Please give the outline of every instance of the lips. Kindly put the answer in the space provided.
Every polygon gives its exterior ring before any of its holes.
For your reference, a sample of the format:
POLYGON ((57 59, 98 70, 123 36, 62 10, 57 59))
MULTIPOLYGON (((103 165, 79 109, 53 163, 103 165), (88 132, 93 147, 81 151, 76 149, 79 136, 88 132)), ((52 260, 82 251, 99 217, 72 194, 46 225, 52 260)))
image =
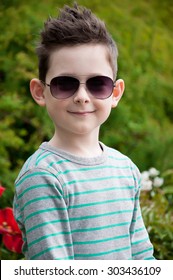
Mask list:
POLYGON ((69 113, 76 115, 87 115, 92 113, 95 111, 69 111, 69 113))

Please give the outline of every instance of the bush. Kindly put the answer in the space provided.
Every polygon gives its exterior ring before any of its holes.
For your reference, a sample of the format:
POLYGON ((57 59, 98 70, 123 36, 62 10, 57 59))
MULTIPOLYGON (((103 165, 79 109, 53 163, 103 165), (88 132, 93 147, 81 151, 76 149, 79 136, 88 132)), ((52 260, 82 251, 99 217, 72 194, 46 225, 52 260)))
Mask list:
POLYGON ((162 260, 173 260, 173 170, 168 170, 162 174, 162 178, 157 177, 157 175, 150 175, 150 170, 148 173, 150 178, 146 179, 147 175, 145 171, 143 174, 145 178, 142 182, 141 201, 141 205, 144 221, 146 226, 152 243, 154 247, 155 255, 156 258, 162 260), (164 183, 161 186, 162 179, 164 179, 164 183), (159 178, 161 183, 159 184, 159 178), (154 182, 158 184, 154 184, 154 182))

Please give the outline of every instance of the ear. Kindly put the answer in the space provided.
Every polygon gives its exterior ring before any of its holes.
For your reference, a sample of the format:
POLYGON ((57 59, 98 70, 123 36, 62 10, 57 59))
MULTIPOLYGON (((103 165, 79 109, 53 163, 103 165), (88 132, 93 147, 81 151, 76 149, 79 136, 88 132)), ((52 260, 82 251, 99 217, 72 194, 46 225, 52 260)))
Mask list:
POLYGON ((38 79, 35 78, 30 81, 30 91, 33 98, 37 104, 41 106, 45 106, 45 102, 44 89, 44 84, 43 86, 42 82, 38 79))
POLYGON ((115 84, 115 86, 113 92, 112 107, 113 108, 115 108, 118 104, 118 103, 120 100, 123 94, 125 87, 124 81, 122 79, 118 79, 115 84))

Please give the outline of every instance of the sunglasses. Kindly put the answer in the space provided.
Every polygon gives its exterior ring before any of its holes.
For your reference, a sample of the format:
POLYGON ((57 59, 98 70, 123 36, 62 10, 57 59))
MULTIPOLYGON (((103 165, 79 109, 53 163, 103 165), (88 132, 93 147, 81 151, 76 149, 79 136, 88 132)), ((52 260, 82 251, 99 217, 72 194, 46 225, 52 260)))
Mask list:
POLYGON ((57 76, 59 77, 55 77, 50 81, 50 85, 45 82, 41 81, 44 85, 46 85, 50 87, 50 91, 53 97, 57 99, 65 99, 70 97, 74 95, 75 93, 79 88, 80 84, 85 84, 88 91, 90 93, 96 98, 99 99, 105 99, 111 96, 112 93, 114 88, 114 83, 112 79, 106 76, 95 76, 88 79, 85 83, 81 83, 77 78, 69 76, 57 76))

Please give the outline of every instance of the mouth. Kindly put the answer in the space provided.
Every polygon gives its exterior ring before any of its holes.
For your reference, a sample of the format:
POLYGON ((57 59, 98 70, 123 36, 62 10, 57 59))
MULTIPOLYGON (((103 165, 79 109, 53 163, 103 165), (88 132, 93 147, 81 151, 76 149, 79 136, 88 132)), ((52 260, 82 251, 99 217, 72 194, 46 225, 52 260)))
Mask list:
POLYGON ((96 111, 70 111, 68 112, 74 115, 85 116, 93 113, 96 111))

